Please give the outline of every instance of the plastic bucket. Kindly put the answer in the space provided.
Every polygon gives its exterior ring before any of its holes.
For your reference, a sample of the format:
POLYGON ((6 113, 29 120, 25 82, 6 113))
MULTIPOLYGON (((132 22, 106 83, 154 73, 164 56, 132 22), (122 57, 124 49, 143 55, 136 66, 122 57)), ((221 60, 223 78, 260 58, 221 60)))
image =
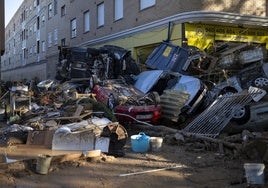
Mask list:
POLYGON ((136 152, 143 153, 147 152, 149 148, 149 143, 150 137, 146 135, 144 134, 146 133, 140 133, 137 135, 132 135, 131 137, 131 141, 132 151, 136 152))
POLYGON ((160 151, 162 146, 163 140, 163 138, 161 137, 151 137, 149 142, 150 146, 150 150, 153 151, 160 151))
POLYGON ((244 165, 246 180, 247 178, 247 182, 249 185, 260 184, 264 184, 264 171, 265 165, 262 163, 245 163, 244 165))
POLYGON ((36 167, 36 172, 40 174, 47 174, 49 169, 52 158, 52 157, 48 155, 47 155, 42 154, 38 155, 36 167))

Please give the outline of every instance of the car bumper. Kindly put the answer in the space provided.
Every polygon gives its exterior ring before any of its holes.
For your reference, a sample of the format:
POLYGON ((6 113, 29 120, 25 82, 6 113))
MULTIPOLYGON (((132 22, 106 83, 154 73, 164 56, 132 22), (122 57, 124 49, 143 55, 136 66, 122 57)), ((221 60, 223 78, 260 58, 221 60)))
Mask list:
POLYGON ((160 105, 148 105, 144 106, 117 106, 114 111, 117 119, 120 121, 129 122, 133 122, 136 120, 140 121, 156 123, 161 117, 162 115, 162 109, 160 105))

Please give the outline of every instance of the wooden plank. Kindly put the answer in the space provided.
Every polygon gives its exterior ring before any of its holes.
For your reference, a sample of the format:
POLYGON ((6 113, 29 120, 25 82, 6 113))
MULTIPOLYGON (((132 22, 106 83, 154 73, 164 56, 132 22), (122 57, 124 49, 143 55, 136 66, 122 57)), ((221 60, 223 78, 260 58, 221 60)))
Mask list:
POLYGON ((81 113, 84 108, 82 105, 78 105, 78 106, 74 114, 72 115, 75 117, 80 116, 81 113))

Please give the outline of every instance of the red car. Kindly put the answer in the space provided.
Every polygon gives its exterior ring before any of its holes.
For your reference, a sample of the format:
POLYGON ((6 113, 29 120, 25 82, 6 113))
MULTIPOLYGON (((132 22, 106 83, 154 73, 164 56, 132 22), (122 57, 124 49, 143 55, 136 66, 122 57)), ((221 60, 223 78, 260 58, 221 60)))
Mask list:
POLYGON ((124 79, 120 80, 104 80, 101 84, 95 85, 92 92, 96 95, 96 99, 104 104, 115 113, 116 116, 119 121, 128 122, 140 121, 156 123, 160 119, 162 114, 162 110, 160 104, 160 99, 158 93, 152 92, 145 93, 141 91, 132 85, 127 84, 124 79))

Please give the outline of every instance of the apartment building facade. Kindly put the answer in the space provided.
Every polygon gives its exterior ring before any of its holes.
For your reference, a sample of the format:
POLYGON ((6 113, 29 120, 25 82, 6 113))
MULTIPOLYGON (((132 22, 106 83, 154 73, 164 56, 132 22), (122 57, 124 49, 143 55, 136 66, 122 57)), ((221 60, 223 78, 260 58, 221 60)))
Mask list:
MULTIPOLYGON (((4 1, 0 1, 0 56, 4 54, 4 49, 5 51, 4 45, 5 47, 5 36, 4 32, 5 34, 4 29, 5 31, 4 24, 4 13, 5 15, 4 6, 4 1)), ((1 60, 1 56, 0 58, 1 60)))
MULTIPOLYGON (((168 39, 177 45, 181 45, 184 40, 189 37, 192 29, 197 30, 193 24, 198 24, 202 23, 227 27, 231 26, 235 28, 243 27, 247 28, 257 28, 262 31, 266 29, 267 4, 265 0, 249 0, 234 2, 230 0, 219 1, 215 0, 188 0, 188 2, 175 0, 133 0, 129 1, 123 0, 24 0, 22 4, 14 16, 8 24, 5 31, 5 53, 1 59, 1 80, 11 80, 32 79, 36 77, 40 80, 49 79, 53 79, 56 73, 56 65, 58 61, 58 46, 84 46, 97 48, 106 44, 116 45, 131 50, 134 58, 139 62, 144 62, 148 54, 161 42, 168 39), (189 33, 185 32, 188 27, 189 33)), ((267 33, 263 32, 266 40, 267 33)))

